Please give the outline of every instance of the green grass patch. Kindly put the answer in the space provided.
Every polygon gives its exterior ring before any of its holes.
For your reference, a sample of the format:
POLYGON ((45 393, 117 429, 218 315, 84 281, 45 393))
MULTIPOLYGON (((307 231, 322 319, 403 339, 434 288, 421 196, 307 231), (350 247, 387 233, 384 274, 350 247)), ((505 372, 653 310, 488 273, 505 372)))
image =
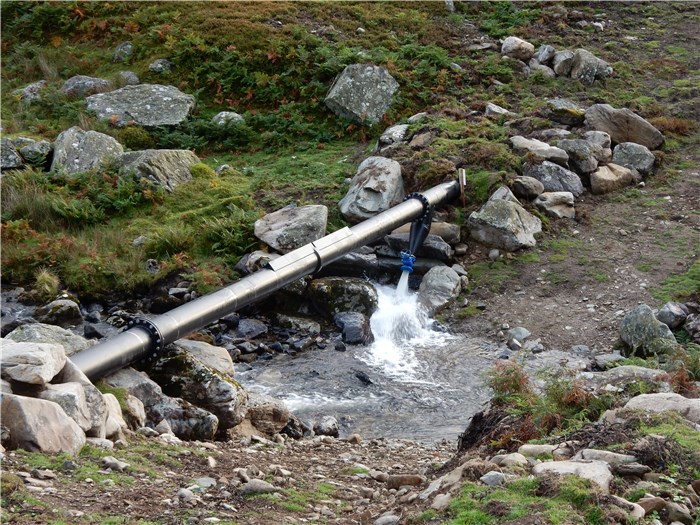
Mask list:
POLYGON ((509 261, 490 261, 486 262, 476 263, 469 266, 467 270, 470 278, 469 288, 472 290, 477 287, 484 287, 491 291, 496 292, 502 290, 508 280, 518 274, 514 264, 509 261))
POLYGON ((655 288, 649 291, 654 298, 661 302, 665 302, 674 300, 679 301, 688 300, 693 297, 700 295, 700 260, 694 262, 686 272, 682 274, 672 275, 665 279, 659 288, 655 288))

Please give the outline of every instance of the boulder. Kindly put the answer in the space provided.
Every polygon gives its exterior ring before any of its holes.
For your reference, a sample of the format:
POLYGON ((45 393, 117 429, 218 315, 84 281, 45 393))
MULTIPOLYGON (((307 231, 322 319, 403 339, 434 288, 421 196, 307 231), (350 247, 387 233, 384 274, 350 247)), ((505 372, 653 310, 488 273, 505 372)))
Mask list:
POLYGON ((9 440, 3 440, 3 444, 11 449, 19 448, 32 452, 39 452, 52 454, 65 453, 75 456, 86 443, 86 436, 76 422, 71 419, 57 403, 40 399, 26 397, 10 394, 3 394, 1 405, 3 424, 9 431, 9 440))
POLYGON ((588 131, 583 134, 584 139, 595 146, 593 150, 599 163, 607 164, 612 160, 611 140, 609 134, 601 131, 588 131))
POLYGON ((124 126, 131 123, 146 127, 177 125, 185 121, 195 106, 195 98, 191 95, 183 93, 175 87, 155 84, 130 85, 108 93, 96 94, 86 98, 87 108, 95 113, 99 119, 106 120, 117 126, 124 126))
POLYGON ((339 429, 338 422, 336 418, 331 416, 324 416, 318 421, 314 422, 313 431, 318 435, 322 435, 334 437, 339 437, 339 429))
POLYGON ((504 186, 501 186, 493 192, 489 198, 489 200, 506 200, 517 204, 521 204, 520 202, 510 189, 504 186))
POLYGON ((44 386, 49 382, 59 373, 66 363, 67 359, 62 345, 42 343, 16 342, 3 338, 2 350, 1 373, 2 379, 35 385, 44 386))
POLYGON ((27 164, 38 167, 44 167, 51 156, 53 151, 53 145, 49 142, 45 140, 35 141, 30 144, 24 146, 19 149, 19 153, 27 164))
POLYGON ((544 191, 551 192, 570 192, 575 198, 580 196, 584 193, 584 188, 580 178, 577 174, 557 164, 547 161, 540 164, 525 164, 523 167, 523 175, 537 180, 542 184, 544 191))
POLYGON ((485 110, 485 115, 490 116, 515 116, 516 114, 504 108, 493 103, 487 103, 485 110))
POLYGON ((397 145, 405 141, 409 125, 407 124, 399 124, 387 128, 378 139, 376 150, 382 153, 389 151, 397 145))
POLYGON ((52 325, 56 325, 64 327, 74 326, 80 324, 83 320, 79 305, 75 301, 68 299, 58 299, 48 304, 38 308, 35 313, 35 318, 41 323, 52 325))
POLYGON ((624 408, 627 409, 633 409, 656 413, 670 411, 676 411, 684 418, 696 424, 700 424, 700 400, 687 398, 675 393, 657 393, 653 394, 642 394, 634 397, 628 401, 624 408))
POLYGON ((174 63, 167 59, 162 58, 155 60, 149 64, 148 68, 150 72, 158 74, 169 73, 174 67, 174 63))
POLYGON ((342 341, 348 344, 353 344, 364 345, 370 343, 373 338, 368 317, 362 313, 356 312, 339 312, 334 317, 334 321, 338 327, 342 330, 342 341))
POLYGON ((530 60, 534 56, 535 50, 534 45, 517 37, 511 36, 504 39, 501 49, 501 54, 513 58, 526 62, 530 60))
POLYGON ((623 142, 614 147, 612 158, 612 162, 621 166, 638 171, 641 175, 647 175, 651 173, 655 161, 655 157, 648 148, 642 145, 631 142, 623 142))
POLYGON ((393 160, 375 156, 365 159, 359 166, 357 172, 350 182, 350 189, 339 203, 340 211, 347 220, 353 223, 360 222, 388 209, 404 200, 404 189, 400 163, 393 160))
POLYGON ((47 85, 47 80, 41 80, 36 82, 35 82, 28 85, 23 88, 20 88, 12 92, 13 97, 21 101, 23 106, 28 106, 35 102, 42 101, 41 92, 47 85))
POLYGON ((538 72, 549 78, 556 78, 556 73, 551 68, 545 65, 541 64, 534 58, 528 62, 528 67, 530 71, 530 75, 538 72))
POLYGON ((547 65, 551 62, 556 52, 555 48, 550 45, 545 44, 540 46, 540 47, 534 55, 534 57, 540 64, 547 65))
POLYGON ((490 246, 510 251, 514 251, 526 247, 533 247, 536 243, 534 235, 541 232, 541 221, 517 204, 512 202, 501 200, 490 200, 485 203, 479 211, 470 213, 467 223, 471 237, 478 241, 490 246))
POLYGON ((46 384, 46 389, 40 392, 38 398, 56 403, 60 406, 68 416, 76 422, 83 432, 88 431, 92 426, 89 409, 87 403, 85 392, 81 384, 74 382, 54 384, 46 384))
POLYGON ((119 44, 115 49, 112 56, 112 62, 122 62, 127 61, 133 56, 134 50, 134 46, 130 41, 126 41, 119 44))
POLYGON ((530 139, 520 136, 513 136, 510 140, 512 146, 515 151, 522 154, 531 153, 546 160, 554 162, 562 165, 566 165, 568 161, 568 154, 563 150, 557 147, 551 146, 544 142, 534 139, 530 139))
POLYGON ((3 137, 0 141, 0 170, 15 169, 21 169, 24 165, 24 161, 11 140, 3 137))
POLYGON ((418 302, 430 316, 449 304, 458 296, 461 291, 461 279, 459 274, 451 268, 446 266, 440 267, 433 267, 424 276, 419 288, 418 297, 418 302))
POLYGON ((595 130, 607 132, 610 136, 613 143, 631 142, 645 146, 651 150, 659 148, 664 143, 664 138, 660 131, 644 119, 626 108, 622 109, 617 109, 607 104, 596 104, 586 109, 585 120, 586 125, 595 130))
POLYGON ((95 342, 86 339, 58 326, 39 323, 31 323, 19 327, 13 330, 5 339, 16 342, 39 343, 45 343, 57 345, 61 345, 67 357, 93 346, 95 342))
POLYGON ((192 152, 188 150, 156 150, 152 149, 122 153, 119 159, 121 176, 133 176, 145 179, 154 185, 162 187, 168 192, 173 192, 178 185, 192 180, 190 169, 193 165, 200 163, 200 159, 192 152))
POLYGON ((86 430, 86 434, 91 437, 102 438, 106 437, 107 407, 103 395, 91 382, 85 375, 71 360, 67 360, 65 365, 52 381, 53 384, 75 383, 81 385, 84 392, 89 414, 90 422, 90 427, 86 430))
POLYGON ((683 324, 690 313, 687 307, 683 303, 673 302, 667 302, 656 314, 656 318, 671 329, 675 329, 679 327, 683 324))
POLYGON ((570 74, 573 64, 574 52, 569 50, 564 50, 555 53, 552 59, 552 68, 558 76, 567 76, 570 74))
MULTIPOLYGON (((452 256, 452 250, 449 244, 437 235, 429 234, 423 243, 414 255, 420 258, 429 258, 447 262, 452 256)), ((397 254, 404 250, 408 250, 410 233, 399 233, 385 236, 384 240, 397 254)))
POLYGON ((245 339, 253 339, 265 334, 268 332, 268 326, 264 323, 256 319, 246 319, 248 318, 240 320, 236 329, 236 336, 245 339))
POLYGON ((123 152, 123 147, 113 138, 108 135, 94 131, 83 131, 78 125, 60 133, 54 143, 54 152, 51 171, 64 170, 68 173, 77 173, 99 168, 109 161, 118 158, 123 152))
POLYGON ((183 399, 214 414, 219 419, 219 432, 233 427, 240 423, 245 417, 245 404, 247 400, 247 393, 236 381, 205 365, 200 361, 181 348, 171 345, 159 354, 152 362, 147 365, 147 371, 150 378, 160 384, 163 391, 166 395, 183 399))
POLYGON ((138 76, 132 71, 125 70, 117 73, 117 78, 118 86, 120 87, 137 85, 140 84, 140 80, 138 76))
POLYGON ((531 471, 534 476, 541 477, 550 474, 564 475, 569 474, 577 476, 581 478, 589 480, 600 489, 603 494, 608 494, 613 476, 607 463, 603 461, 549 461, 536 464, 531 471))
POLYGON ((358 278, 340 278, 328 277, 314 280, 310 283, 308 290, 309 295, 315 307, 327 317, 332 318, 340 312, 358 312, 370 317, 378 305, 378 297, 377 292, 373 285, 366 280, 358 278))
POLYGON ((197 407, 182 399, 171 398, 163 394, 161 387, 146 375, 131 368, 125 368, 103 379, 109 386, 123 388, 142 402, 146 416, 146 422, 152 429, 165 418, 178 438, 189 440, 210 440, 215 437, 218 427, 218 418, 209 412, 197 407))
POLYGON ((186 339, 181 339, 174 342, 173 345, 184 350, 208 367, 232 378, 235 374, 234 364, 229 353, 225 348, 209 344, 205 342, 186 339))
POLYGON ((598 167, 590 176, 591 192, 594 194, 604 194, 619 190, 631 184, 634 180, 634 175, 630 169, 611 163, 607 165, 598 167))
POLYGON ((274 398, 263 394, 251 392, 250 391, 246 405, 246 418, 250 420, 253 426, 259 431, 271 436, 279 433, 286 426, 290 419, 291 414, 285 405, 283 401, 274 398))
POLYGON ((633 365, 621 365, 602 372, 580 372, 578 378, 583 380, 592 388, 597 392, 604 393, 610 391, 622 391, 626 385, 638 382, 646 383, 658 390, 669 389, 668 384, 663 381, 664 371, 633 365))
POLYGON ((573 219, 575 218, 574 197, 572 193, 568 192, 546 192, 539 195, 534 201, 535 206, 543 211, 548 215, 552 217, 573 219))
POLYGON ((82 75, 77 75, 67 79, 61 88, 61 91, 70 97, 79 98, 84 98, 90 95, 111 91, 113 88, 112 84, 107 80, 99 78, 82 75))
POLYGON ((326 206, 320 205, 310 205, 299 207, 286 207, 264 216, 255 222, 254 229, 254 235, 273 249, 282 253, 287 253, 311 242, 319 239, 325 235, 327 224, 328 210, 326 206))
POLYGON ((558 142, 557 146, 567 152, 569 156, 569 166, 576 172, 580 174, 587 174, 592 172, 597 168, 599 155, 596 151, 598 148, 586 140, 580 139, 566 139, 558 142))
POLYGON ((546 113, 547 117, 556 122, 563 124, 576 126, 581 124, 584 122, 585 114, 585 109, 573 102, 567 99, 557 98, 549 99, 547 101, 546 113))
POLYGON ((129 427, 124 419, 118 399, 112 394, 108 393, 103 395, 103 396, 107 409, 106 438, 121 439, 126 431, 128 431, 129 427))
POLYGON ((372 64, 354 64, 346 67, 333 83, 325 99, 326 106, 337 115, 356 122, 373 124, 379 121, 391 104, 393 92, 400 86, 384 67, 379 67, 372 64))
POLYGON ((544 186, 542 182, 533 177, 527 176, 519 176, 514 179, 512 183, 512 192, 518 197, 528 200, 532 200, 540 194, 544 192, 544 186))
POLYGON ((606 62, 584 49, 578 49, 574 52, 570 74, 572 78, 579 79, 583 84, 592 85, 596 79, 604 78, 611 75, 613 71, 612 67, 606 62))
POLYGON ((620 325, 620 336, 622 340, 631 350, 632 354, 645 357, 659 353, 663 353, 676 345, 676 340, 668 326, 657 320, 649 306, 641 304, 626 314, 620 325))
POLYGON ((220 112, 211 119, 211 123, 219 127, 223 127, 244 122, 244 118, 239 114, 235 112, 228 111, 220 112))

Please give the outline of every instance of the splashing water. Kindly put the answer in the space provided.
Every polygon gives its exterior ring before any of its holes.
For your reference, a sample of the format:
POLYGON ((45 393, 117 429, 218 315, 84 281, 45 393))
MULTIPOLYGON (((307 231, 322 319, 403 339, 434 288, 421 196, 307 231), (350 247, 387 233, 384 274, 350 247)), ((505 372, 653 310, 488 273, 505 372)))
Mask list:
POLYGON ((443 346, 449 335, 433 331, 428 328, 430 320, 419 304, 417 294, 411 293, 408 287, 409 272, 403 272, 396 289, 386 286, 376 285, 378 296, 378 308, 369 320, 375 341, 360 358, 368 365, 381 369, 383 373, 395 379, 412 382, 421 382, 421 368, 415 352, 426 347, 443 346))

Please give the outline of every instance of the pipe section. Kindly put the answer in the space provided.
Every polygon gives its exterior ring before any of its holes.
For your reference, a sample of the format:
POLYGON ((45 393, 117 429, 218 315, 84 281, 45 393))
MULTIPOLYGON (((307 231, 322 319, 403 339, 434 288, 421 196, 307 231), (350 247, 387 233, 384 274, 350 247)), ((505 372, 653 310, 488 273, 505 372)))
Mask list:
MULTIPOLYGON (((347 227, 299 248, 270 262, 268 266, 230 285, 153 318, 137 320, 128 330, 70 357, 73 363, 91 379, 110 374, 150 354, 155 355, 162 347, 214 322, 244 306, 257 301, 290 283, 311 273, 351 251, 375 240, 408 222, 420 217, 425 212, 423 201, 411 198, 394 207, 352 227, 347 227)), ((423 196, 431 206, 442 204, 455 198, 459 193, 459 183, 455 181, 438 185, 424 192, 423 196)))

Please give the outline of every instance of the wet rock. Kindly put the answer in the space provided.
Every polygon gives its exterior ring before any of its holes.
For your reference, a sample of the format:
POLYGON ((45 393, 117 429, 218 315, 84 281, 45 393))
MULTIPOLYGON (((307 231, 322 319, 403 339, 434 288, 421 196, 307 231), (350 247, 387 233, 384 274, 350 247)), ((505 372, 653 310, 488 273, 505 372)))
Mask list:
POLYGON ((631 350, 631 354, 643 357, 667 351, 676 346, 676 340, 668 326, 658 321, 655 317, 651 308, 643 303, 627 313, 620 326, 620 337, 631 350))
POLYGON ((622 109, 617 109, 607 104, 595 104, 586 110, 585 121, 586 125, 595 130, 607 132, 610 136, 613 143, 631 142, 643 145, 652 150, 657 149, 663 144, 664 138, 660 131, 644 119, 626 108, 622 109))
POLYGON ((76 173, 98 168, 111 160, 119 157, 123 152, 123 147, 115 139, 108 135, 94 131, 84 131, 77 125, 59 134, 54 143, 54 152, 51 171, 64 170, 68 173, 76 173))
POLYGON ((544 192, 544 185, 536 178, 528 176, 520 176, 515 178, 512 184, 512 190, 516 196, 524 199, 531 200, 535 198, 539 195, 544 192))
MULTIPOLYGON (((414 255, 419 258, 426 259, 433 259, 441 261, 449 261, 452 257, 452 247, 440 237, 430 233, 414 255)), ((385 241, 391 249, 398 253, 409 248, 410 233, 401 233, 393 234, 393 233, 384 237, 385 241)))
POLYGON ((376 290, 372 284, 363 279, 357 278, 340 278, 329 277, 313 280, 310 284, 308 289, 309 295, 315 307, 326 316, 330 318, 341 312, 358 312, 370 317, 377 307, 378 303, 378 298, 376 290))
POLYGON ((302 332, 311 335, 319 335, 321 330, 319 323, 307 318, 289 316, 281 314, 277 314, 276 321, 279 326, 292 329, 298 332, 302 332))
POLYGON ((63 327, 74 326, 80 324, 83 320, 79 305, 74 301, 67 299, 58 299, 44 306, 38 308, 35 313, 35 317, 39 322, 52 325, 57 325, 63 327))
POLYGON ((243 116, 238 113, 230 111, 222 111, 217 114, 211 119, 211 123, 219 127, 225 127, 241 123, 245 121, 243 116))
POLYGON ((534 201, 534 205, 551 217, 575 219, 574 197, 572 193, 568 192, 546 192, 539 195, 534 201))
POLYGON ((573 65, 574 52, 570 50, 564 50, 555 53, 552 59, 552 68, 558 76, 569 76, 573 65))
POLYGON ((634 178, 632 171, 627 168, 611 163, 607 165, 598 167, 590 176, 591 192, 598 195, 613 192, 628 186, 633 182, 634 178))
POLYGON ((531 153, 542 158, 565 166, 568 161, 568 154, 563 150, 557 147, 551 146, 544 142, 534 139, 530 139, 520 136, 515 136, 510 139, 512 147, 518 153, 531 153))
POLYGON ((364 314, 357 312, 340 312, 334 316, 334 321, 338 327, 342 330, 342 339, 344 343, 364 345, 372 341, 373 338, 368 318, 364 314))
POLYGON ((335 417, 329 416, 325 416, 320 420, 314 423, 313 427, 313 431, 318 435, 324 436, 339 437, 339 432, 338 422, 335 417))
POLYGON ((567 125, 579 125, 583 123, 585 116, 585 109, 573 102, 567 99, 557 98, 547 100, 546 114, 551 120, 567 125))
POLYGON ((655 161, 655 156, 650 152, 648 148, 642 145, 631 142, 623 142, 614 147, 612 158, 612 162, 621 166, 638 171, 641 175, 647 175, 652 172, 655 161))
POLYGON ((467 223, 472 238, 487 245, 506 250, 513 251, 526 247, 533 247, 536 243, 534 235, 541 232, 541 221, 516 204, 508 201, 498 200, 494 201, 487 201, 478 212, 472 212, 469 217, 467 223))
POLYGON ((579 79, 583 84, 592 85, 596 79, 604 78, 611 75, 613 71, 612 67, 606 62, 584 49, 577 49, 574 53, 570 74, 572 78, 579 79))
POLYGON ((658 320, 669 327, 671 329, 675 329, 683 325, 689 313, 688 309, 683 303, 673 302, 667 302, 655 315, 658 320))
POLYGON ((51 381, 63 368, 67 359, 63 347, 59 345, 43 343, 15 342, 5 338, 2 344, 2 360, 0 364, 2 372, 2 378, 7 380, 42 386, 51 381))
POLYGON ((200 163, 200 159, 192 152, 188 150, 154 150, 129 151, 121 155, 118 160, 121 176, 132 176, 138 179, 142 178, 155 185, 164 189, 168 192, 172 192, 178 185, 192 180, 190 169, 193 165, 200 163))
POLYGON ((599 155, 596 151, 597 147, 585 140, 581 139, 566 139, 558 142, 556 145, 566 151, 569 156, 569 166, 576 172, 580 174, 586 174, 595 170, 599 164, 597 159, 599 155))
POLYGON ((384 211, 401 202, 404 197, 404 189, 400 163, 393 160, 376 156, 365 159, 358 167, 356 174, 352 179, 347 193, 339 203, 340 211, 349 222, 356 223, 362 221, 384 211))
POLYGON ((398 82, 390 75, 386 68, 376 66, 372 64, 354 64, 346 67, 333 83, 325 100, 326 106, 338 116, 360 123, 367 123, 372 124, 379 121, 391 104, 392 96, 399 86, 398 82))
POLYGON ((1 402, 3 424, 9 431, 9 438, 2 443, 10 449, 21 448, 25 450, 46 453, 67 453, 71 455, 76 455, 86 442, 85 434, 77 424, 63 410, 59 405, 53 402, 10 394, 3 394, 1 402))
POLYGON ((286 253, 323 237, 326 231, 328 212, 327 207, 322 205, 310 205, 299 207, 286 207, 264 216, 255 222, 254 233, 256 237, 278 252, 286 253))
POLYGON ((677 412, 686 419, 696 424, 700 424, 700 402, 696 399, 685 398, 677 393, 667 393, 643 394, 634 397, 627 402, 624 409, 634 409, 648 412, 661 413, 669 411, 673 411, 677 412))
POLYGON ((7 335, 6 340, 10 340, 16 342, 39 343, 44 343, 58 345, 62 346, 67 356, 70 356, 76 353, 84 350, 94 345, 95 341, 89 341, 65 329, 58 326, 40 323, 33 323, 20 326, 7 335))
POLYGON ((504 39, 501 49, 501 54, 519 60, 526 62, 532 58, 535 52, 534 45, 522 39, 512 36, 510 36, 504 39))
POLYGON ((608 464, 602 461, 551 461, 539 463, 533 467, 532 474, 538 477, 553 473, 560 475, 571 474, 589 480, 599 488, 604 494, 608 494, 613 475, 610 471, 608 464))
POLYGON ((418 295, 418 302, 428 313, 428 315, 432 315, 452 302, 459 294, 461 290, 461 279, 458 273, 451 268, 445 266, 441 267, 435 267, 429 270, 424 277, 420 285, 418 295))
POLYGON ((112 84, 107 80, 99 78, 82 75, 77 75, 67 79, 61 88, 61 91, 70 97, 79 98, 84 98, 90 95, 111 91, 113 88, 112 84))
POLYGON ((93 95, 86 98, 87 109, 95 113, 99 119, 109 121, 115 125, 122 126, 132 123, 145 127, 178 125, 186 120, 193 109, 195 104, 195 98, 191 95, 185 94, 173 86, 149 84, 130 85, 111 92, 93 95))

